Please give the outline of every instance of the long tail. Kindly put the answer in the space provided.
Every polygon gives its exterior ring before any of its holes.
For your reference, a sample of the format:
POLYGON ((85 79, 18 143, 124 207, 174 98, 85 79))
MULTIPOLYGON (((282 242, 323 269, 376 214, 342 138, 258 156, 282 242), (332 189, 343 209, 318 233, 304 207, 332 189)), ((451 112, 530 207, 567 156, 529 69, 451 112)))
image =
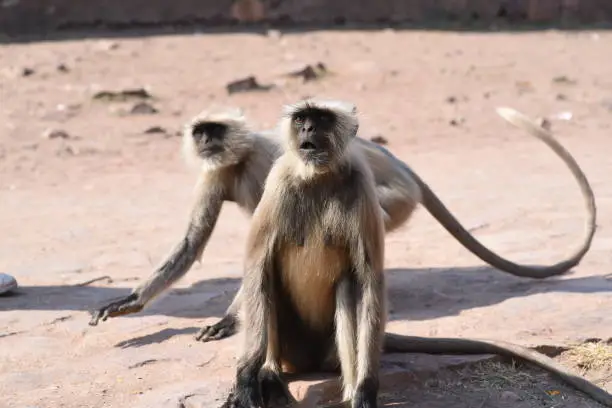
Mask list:
POLYGON ((534 364, 553 373, 572 386, 588 395, 607 407, 612 407, 612 395, 605 390, 592 383, 560 365, 554 360, 542 354, 521 346, 501 341, 473 339, 447 338, 432 338, 402 335, 390 333, 385 333, 384 346, 384 351, 390 353, 395 352, 408 353, 443 354, 496 354, 508 357, 517 357, 534 364))
MULTIPOLYGON (((568 167, 578 183, 583 196, 587 212, 584 237, 580 246, 566 259, 550 266, 526 265, 518 264, 501 257, 483 245, 468 231, 464 228, 423 180, 404 163, 396 158, 398 164, 402 166, 419 185, 422 191, 422 204, 435 219, 454 237, 466 248, 481 259, 496 268, 517 276, 541 279, 564 273, 579 263, 590 248, 596 229, 596 206, 593 192, 586 177, 572 155, 555 139, 551 133, 534 123, 531 119, 511 108, 498 108, 497 113, 510 123, 526 131, 531 135, 542 141, 558 155, 568 167)), ((379 148, 385 153, 392 156, 385 148, 379 148)))

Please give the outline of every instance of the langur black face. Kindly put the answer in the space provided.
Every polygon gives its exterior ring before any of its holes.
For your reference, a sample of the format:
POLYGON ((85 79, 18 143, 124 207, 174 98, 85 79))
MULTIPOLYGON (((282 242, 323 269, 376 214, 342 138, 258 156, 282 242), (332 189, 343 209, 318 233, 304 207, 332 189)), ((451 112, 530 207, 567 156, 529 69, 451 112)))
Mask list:
POLYGON ((336 152, 335 134, 337 118, 336 114, 330 110, 314 107, 306 107, 293 114, 292 119, 294 126, 297 145, 299 155, 304 162, 318 166, 323 166, 330 163, 333 159, 336 152))
POLYGON ((215 122, 202 121, 193 125, 192 130, 192 136, 194 140, 198 155, 204 158, 209 158, 214 155, 225 151, 225 144, 228 127, 226 124, 215 122))

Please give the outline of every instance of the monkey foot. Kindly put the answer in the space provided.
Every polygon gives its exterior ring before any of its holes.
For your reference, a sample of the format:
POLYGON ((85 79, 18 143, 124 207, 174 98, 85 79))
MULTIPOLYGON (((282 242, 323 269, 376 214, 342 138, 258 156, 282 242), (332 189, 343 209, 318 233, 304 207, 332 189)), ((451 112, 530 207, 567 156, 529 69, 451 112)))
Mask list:
POLYGON ((286 384, 277 373, 271 370, 263 368, 260 372, 259 376, 264 404, 266 407, 273 408, 287 407, 296 404, 297 402, 291 394, 286 384))
POLYGON ((195 338, 197 341, 206 342, 213 340, 220 340, 231 336, 236 333, 237 325, 237 320, 234 315, 228 314, 223 317, 220 321, 211 326, 205 326, 196 334, 195 338))
POLYGON ((233 389, 231 390, 225 402, 221 406, 220 408, 264 408, 264 406, 259 404, 251 403, 245 403, 244 398, 239 398, 239 394, 233 389))
POLYGON ((92 317, 89 323, 92 326, 96 326, 100 320, 105 321, 110 317, 115 317, 135 313, 141 311, 144 306, 140 302, 138 295, 133 293, 128 296, 119 300, 110 303, 96 310, 91 313, 92 317))

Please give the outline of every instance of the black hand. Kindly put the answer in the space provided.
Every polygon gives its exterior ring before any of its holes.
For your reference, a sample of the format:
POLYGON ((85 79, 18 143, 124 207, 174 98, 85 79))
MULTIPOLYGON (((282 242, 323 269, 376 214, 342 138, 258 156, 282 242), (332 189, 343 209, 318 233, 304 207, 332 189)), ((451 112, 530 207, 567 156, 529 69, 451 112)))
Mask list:
POLYGON ((100 320, 105 321, 110 317, 115 317, 123 315, 135 313, 141 311, 145 307, 141 303, 138 294, 133 293, 128 296, 119 300, 110 303, 100 308, 92 313, 92 318, 88 324, 92 326, 96 326, 100 320))

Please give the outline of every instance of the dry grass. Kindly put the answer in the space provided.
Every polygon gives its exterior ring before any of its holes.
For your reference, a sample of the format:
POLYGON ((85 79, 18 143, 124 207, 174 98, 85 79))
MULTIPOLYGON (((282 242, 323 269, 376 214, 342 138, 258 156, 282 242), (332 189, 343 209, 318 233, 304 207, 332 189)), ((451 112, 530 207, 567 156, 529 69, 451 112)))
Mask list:
POLYGON ((567 356, 582 370, 587 371, 603 369, 612 369, 612 345, 605 342, 590 342, 574 346, 567 352, 567 356))
POLYGON ((471 374, 468 379, 473 386, 489 389, 504 390, 510 387, 515 387, 521 384, 532 381, 533 377, 529 372, 523 371, 518 369, 514 361, 510 364, 504 363, 493 360, 478 363, 473 366, 471 370, 471 374))
POLYGON ((475 364, 464 374, 465 381, 469 383, 470 388, 496 394, 503 399, 509 398, 517 403, 521 402, 529 406, 537 406, 543 408, 552 408, 558 405, 563 396, 561 390, 554 387, 546 387, 552 384, 544 380, 545 374, 539 370, 534 370, 524 365, 518 364, 514 361, 507 363, 491 360, 475 364))

